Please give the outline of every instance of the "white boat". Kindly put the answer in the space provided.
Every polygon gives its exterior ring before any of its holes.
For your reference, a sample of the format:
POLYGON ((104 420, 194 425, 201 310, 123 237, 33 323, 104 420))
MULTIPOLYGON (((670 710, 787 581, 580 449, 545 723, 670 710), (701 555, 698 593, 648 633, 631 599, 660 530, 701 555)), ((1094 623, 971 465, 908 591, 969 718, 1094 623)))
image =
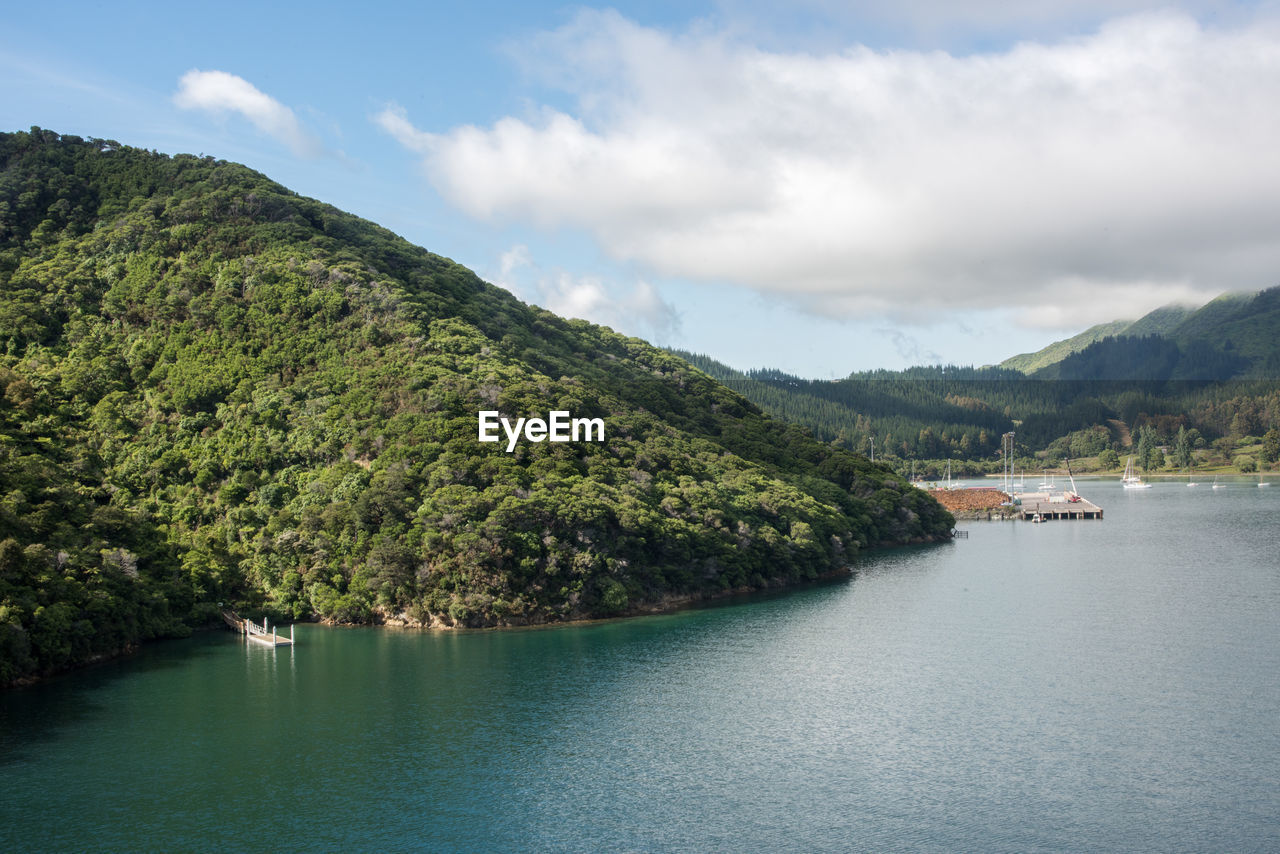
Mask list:
POLYGON ((1136 473, 1134 469, 1132 455, 1128 459, 1124 475, 1122 478, 1122 486, 1126 489, 1146 489, 1151 487, 1151 484, 1145 483, 1142 480, 1136 473))
POLYGON ((1211 488, 1215 490, 1226 488, 1226 484, 1219 484, 1216 474, 1215 476, 1214 482, 1211 488))
POLYGON ((964 483, 952 481, 951 462, 949 458, 947 462, 946 474, 945 489, 950 490, 957 490, 965 488, 964 483))

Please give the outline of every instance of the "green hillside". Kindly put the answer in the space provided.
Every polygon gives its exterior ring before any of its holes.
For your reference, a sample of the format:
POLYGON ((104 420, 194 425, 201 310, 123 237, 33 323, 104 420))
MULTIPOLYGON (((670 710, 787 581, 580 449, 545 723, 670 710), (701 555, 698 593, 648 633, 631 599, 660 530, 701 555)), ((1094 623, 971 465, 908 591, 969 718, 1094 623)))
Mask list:
POLYGON ((1197 342, 1220 348, 1248 362, 1246 376, 1258 378, 1280 378, 1280 287, 1274 287, 1254 294, 1227 294, 1213 301, 1178 325, 1168 336, 1185 347, 1197 342))
MULTIPOLYGON (((1029 375, 1062 361, 1068 357, 1085 349, 1091 345, 1109 338, 1167 336, 1197 313, 1197 309, 1180 305, 1168 305, 1156 309, 1136 320, 1118 320, 1096 325, 1070 338, 1055 342, 1036 352, 1018 355, 1000 362, 1000 367, 1020 371, 1029 375)), ((1226 295, 1218 300, 1224 300, 1234 295, 1226 295)))
MULTIPOLYGON (((841 380, 809 380, 766 368, 742 373, 704 355, 672 351, 752 401, 773 416, 807 427, 821 440, 869 454, 874 449, 878 459, 897 464, 910 458, 978 460, 997 452, 1002 434, 1015 426, 1004 409, 1007 401, 1031 384, 1020 372, 993 368, 934 367, 857 373, 841 380)), ((1052 408, 1059 402, 1056 397, 1037 401, 1031 408, 1036 412, 1052 408)))
POLYGON ((1133 321, 1120 320, 1096 325, 1077 335, 1054 343, 1036 352, 1017 355, 1001 362, 999 367, 1028 374, 1060 361, 1073 353, 1077 352, 1098 341, 1123 334, 1133 321))
POLYGON ((1174 308, 1160 309, 1127 328, 1121 336, 1102 339, 1033 373, 1040 379, 1119 380, 1188 380, 1221 381, 1235 379, 1274 379, 1280 375, 1280 288, 1273 288, 1253 294, 1227 294, 1194 311, 1174 308), (1134 332, 1146 328, 1164 331, 1140 335, 1134 332))
MULTIPOLYGON (((1236 448, 1251 448, 1262 435, 1280 428, 1280 383, 1268 378, 1226 380, 1197 378, 1194 372, 1233 374, 1235 363, 1220 351, 1183 350, 1165 338, 1107 338, 1062 362, 1047 367, 1033 377, 1007 369, 942 366, 856 373, 842 380, 810 380, 767 369, 739 372, 703 355, 679 353, 685 359, 741 393, 769 413, 805 427, 833 445, 868 451, 874 441, 876 459, 903 474, 913 471, 927 479, 937 479, 951 461, 953 474, 968 475, 1002 471, 999 445, 1005 432, 1014 432, 1019 466, 1034 467, 1049 459, 1095 457, 1104 451, 1128 454, 1133 436, 1146 436, 1148 447, 1173 446, 1183 430, 1190 431, 1202 455, 1233 466, 1236 448), (1181 379, 1133 379, 1133 373, 1168 374, 1171 363, 1192 375, 1181 379), (1104 376, 1046 376, 1082 365, 1104 376)), ((1263 464, 1272 465, 1276 459, 1268 453, 1258 455, 1263 464)))
POLYGON ((1018 355, 1002 362, 1000 366, 1045 379, 1118 380, 1185 380, 1266 379, 1280 375, 1280 291, 1276 287, 1261 292, 1224 294, 1198 309, 1175 305, 1160 307, 1136 321, 1117 321, 1097 326, 1034 353, 1018 355))
POLYGON ((1121 334, 1129 337, 1168 336, 1191 316, 1197 313, 1197 309, 1188 306, 1176 305, 1168 305, 1153 310, 1125 328, 1121 334))
POLYGON ((861 548, 946 538, 953 519, 897 475, 775 420, 686 362, 637 340, 525 305, 458 265, 320 202, 300 197, 245 167, 208 158, 163 155, 34 129, 0 139, 0 683, 69 666, 210 620, 220 602, 276 617, 470 626, 525 624, 623 613, 729 590, 790 584, 844 567, 861 548), (488 409, 514 420, 560 410, 604 421, 605 441, 479 443, 476 414, 488 409))
POLYGON ((1183 340, 1200 337, 1210 337, 1218 335, 1222 326, 1240 319, 1248 313, 1249 306, 1259 293, 1224 293, 1208 303, 1195 312, 1181 319, 1177 325, 1170 329, 1163 330, 1158 333, 1173 338, 1183 340))

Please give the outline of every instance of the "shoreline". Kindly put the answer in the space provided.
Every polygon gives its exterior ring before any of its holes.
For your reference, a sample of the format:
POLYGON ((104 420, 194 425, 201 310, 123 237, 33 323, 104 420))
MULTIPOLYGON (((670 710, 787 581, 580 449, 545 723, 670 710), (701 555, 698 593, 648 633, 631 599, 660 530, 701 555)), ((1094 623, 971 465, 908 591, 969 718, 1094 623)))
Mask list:
MULTIPOLYGON (((403 618, 399 615, 382 615, 379 620, 367 622, 343 622, 324 620, 311 620, 325 625, 354 627, 369 626, 429 631, 481 631, 540 628, 575 625, 673 613, 718 603, 733 598, 773 593, 782 594, 811 586, 829 583, 853 576, 857 569, 853 564, 846 564, 822 573, 813 578, 754 587, 746 586, 705 593, 696 593, 667 596, 658 601, 641 603, 615 614, 476 626, 452 625, 437 621, 428 624, 403 618)), ((954 541, 949 532, 945 537, 873 546, 864 551, 869 552, 905 547, 947 543, 954 541)))
MULTIPOLYGON (((281 622, 281 626, 310 623, 335 627, 358 628, 363 627, 428 632, 475 632, 547 629, 662 615, 727 604, 734 599, 765 595, 782 595, 851 578, 857 569, 850 563, 820 574, 814 578, 758 587, 740 587, 706 593, 679 595, 639 604, 620 613, 604 616, 590 616, 479 626, 462 626, 440 623, 428 624, 402 619, 398 615, 384 616, 365 622, 343 622, 324 620, 315 615, 311 618, 281 622)), ((0 691, 27 689, 86 670, 126 659, 148 647, 168 641, 183 640, 182 635, 142 641, 108 654, 101 654, 88 661, 48 673, 22 677, 7 685, 0 686, 0 691)), ((948 539, 923 540, 873 547, 868 552, 901 547, 940 544, 952 541, 948 539)), ((211 622, 204 625, 191 627, 191 634, 229 630, 220 622, 211 622)))
POLYGON ((480 632, 555 628, 616 621, 651 616, 657 616, 719 605, 733 599, 773 594, 782 595, 795 591, 836 582, 854 576, 855 568, 849 564, 812 578, 778 585, 768 585, 761 587, 740 587, 709 593, 665 597, 662 601, 639 604, 619 613, 605 616, 587 616, 548 620, 478 626, 429 624, 391 617, 363 623, 317 620, 311 621, 322 625, 354 628, 369 627, 432 632, 480 632))

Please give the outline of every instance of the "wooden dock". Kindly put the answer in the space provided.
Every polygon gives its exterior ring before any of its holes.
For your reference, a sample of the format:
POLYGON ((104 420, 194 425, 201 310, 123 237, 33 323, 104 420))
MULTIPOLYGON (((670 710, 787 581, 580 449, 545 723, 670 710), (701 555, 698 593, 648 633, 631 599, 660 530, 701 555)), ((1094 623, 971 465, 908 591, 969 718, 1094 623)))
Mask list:
POLYGON ((1101 520, 1103 516, 1102 508, 1085 499, 1073 502, 1068 500, 1065 493, 1035 492, 1037 493, 1024 493, 1019 496, 1021 500, 1019 518, 1026 521, 1072 520, 1091 519, 1101 520))
POLYGON ((263 624, 259 625, 250 620, 239 617, 235 612, 223 609, 220 613, 225 623, 233 630, 245 635, 248 639, 262 645, 273 647, 290 646, 294 645, 293 626, 290 626, 290 635, 286 637, 281 636, 273 629, 269 627, 268 621, 264 619, 263 624))

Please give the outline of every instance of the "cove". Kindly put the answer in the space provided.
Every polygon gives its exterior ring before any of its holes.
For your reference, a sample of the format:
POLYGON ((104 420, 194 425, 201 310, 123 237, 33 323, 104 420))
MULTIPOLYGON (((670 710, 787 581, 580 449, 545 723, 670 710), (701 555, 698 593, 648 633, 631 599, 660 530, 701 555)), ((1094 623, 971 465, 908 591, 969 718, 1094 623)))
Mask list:
POLYGON ((145 849, 565 850, 1058 850, 1263 851, 1280 849, 1280 736, 1273 722, 1280 703, 1279 491, 1238 485, 1214 492, 1161 483, 1137 496, 1095 481, 1081 490, 1106 508, 1105 522, 962 523, 971 537, 951 545, 883 551, 861 562, 849 580, 727 605, 654 616, 543 629, 455 632, 299 626, 296 648, 271 651, 220 632, 148 647, 141 654, 0 696, 0 845, 4 850, 145 849))

